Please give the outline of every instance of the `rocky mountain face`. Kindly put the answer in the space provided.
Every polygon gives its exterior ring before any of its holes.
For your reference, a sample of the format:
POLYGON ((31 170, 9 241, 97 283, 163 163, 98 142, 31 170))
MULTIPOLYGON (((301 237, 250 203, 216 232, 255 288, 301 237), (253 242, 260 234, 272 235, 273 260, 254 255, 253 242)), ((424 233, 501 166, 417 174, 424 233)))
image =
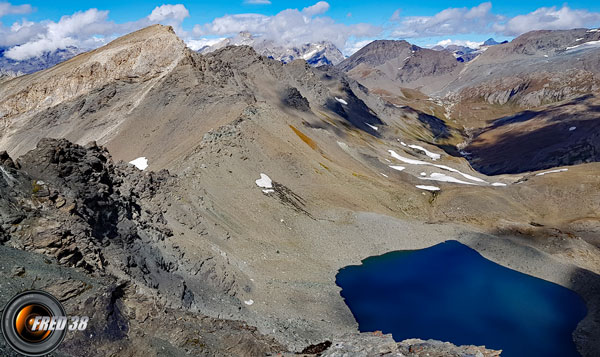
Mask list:
MULTIPOLYGON (((570 101, 590 102, 589 96, 597 96, 600 89, 599 72, 600 65, 599 46, 600 32, 586 29, 577 29, 565 31, 536 31, 524 34, 510 42, 483 46, 477 52, 451 47, 437 50, 441 53, 452 52, 459 62, 462 54, 477 55, 463 64, 455 64, 457 71, 442 71, 445 75, 431 75, 431 71, 419 72, 399 65, 396 60, 407 55, 408 43, 380 43, 379 47, 388 44, 386 49, 380 49, 374 44, 366 47, 340 65, 340 69, 393 104, 407 105, 453 123, 465 133, 465 141, 460 147, 468 146, 467 152, 475 168, 486 174, 513 173, 598 160, 593 146, 581 151, 579 146, 596 141, 595 130, 579 132, 575 141, 563 137, 562 131, 547 130, 548 117, 553 122, 561 121, 561 127, 571 127, 570 120, 563 113, 570 110, 556 108, 582 108, 570 105, 570 101), (511 150, 500 150, 487 140, 485 145, 493 156, 500 160, 501 152, 508 154, 503 159, 513 157, 528 158, 533 161, 527 164, 517 159, 511 168, 501 163, 493 164, 490 157, 475 159, 482 147, 482 138, 501 133, 496 123, 512 122, 516 117, 532 119, 520 124, 533 136, 503 129, 500 140, 510 146, 511 150), (577 152, 577 155, 564 155, 542 149, 546 142, 561 142, 560 152, 568 151, 577 152), (359 71, 356 66, 361 61, 371 68, 359 71), (415 85, 426 79, 427 85, 415 85), (532 142, 533 137, 542 139, 532 142), (385 68, 389 71, 383 76, 385 68), (405 80, 410 77, 414 82, 405 80), (376 55, 385 52, 385 56, 376 55), (536 150, 535 156, 530 150, 536 150)), ((594 119, 584 122, 595 127, 594 119)), ((434 63, 430 59, 424 63, 434 63)), ((413 57, 407 57, 408 63, 413 57)))
POLYGON ((548 107, 541 111, 527 111, 494 121, 491 125, 475 135, 469 145, 464 148, 467 157, 474 168, 489 175, 504 173, 517 173, 549 169, 556 167, 600 161, 600 98, 591 95, 579 98, 564 104, 548 107))
MULTIPOLYGON (((597 90, 597 42, 600 37, 600 32, 585 29, 563 31, 536 31, 524 34, 510 42, 483 47, 476 59, 466 65, 451 64, 450 56, 439 54, 447 65, 440 70, 439 60, 423 57, 419 67, 427 66, 434 62, 435 73, 431 70, 414 71, 412 67, 406 68, 400 65, 398 59, 412 61, 408 51, 410 46, 407 42, 377 41, 367 46, 345 61, 339 68, 371 89, 379 89, 389 91, 393 86, 386 82, 392 81, 398 88, 417 88, 411 81, 417 82, 422 78, 428 78, 431 83, 418 88, 424 94, 447 99, 457 106, 456 116, 468 121, 476 114, 468 113, 469 108, 460 108, 462 104, 473 106, 477 102, 499 105, 514 104, 508 108, 513 111, 517 108, 527 109, 567 99, 571 99, 580 94, 586 94, 597 90), (386 66, 390 72, 385 74, 387 81, 368 81, 381 76, 382 66, 386 66), (360 63, 372 69, 360 72, 353 69, 360 63), (440 76, 449 72, 452 76, 440 76)), ((459 51, 466 54, 466 48, 448 47, 452 52, 459 51)), ((401 90, 397 90, 391 93, 402 97, 401 90)))
POLYGON ((575 98, 580 95, 595 93, 598 89, 598 57, 597 53, 600 48, 593 46, 600 37, 600 33, 584 29, 564 31, 536 31, 525 34, 508 43, 491 47, 468 66, 458 79, 449 84, 440 94, 448 96, 458 102, 456 115, 469 120, 481 111, 485 113, 488 108, 494 116, 493 106, 506 106, 505 114, 514 114, 515 110, 536 108, 544 105, 575 98), (476 106, 481 105, 481 109, 467 113, 469 106, 476 106))
POLYGON ((280 61, 284 63, 288 63, 298 59, 305 59, 311 66, 332 65, 336 65, 344 60, 344 56, 335 45, 327 41, 323 41, 316 43, 308 43, 301 46, 283 46, 274 42, 274 41, 252 36, 250 33, 243 32, 234 37, 225 39, 213 45, 202 48, 198 52, 202 54, 206 54, 228 46, 250 46, 254 48, 256 52, 266 57, 280 61))
POLYGON ((401 88, 427 88, 426 91, 434 91, 439 89, 448 81, 459 73, 464 65, 458 61, 452 54, 444 51, 436 51, 412 45, 405 41, 378 40, 369 44, 338 65, 339 69, 369 88, 380 89, 393 92, 397 92, 401 88))
MULTIPOLYGON (((559 173, 538 176, 536 172, 488 176, 475 171, 455 147, 469 136, 481 135, 479 152, 473 148, 471 162, 491 151, 484 147, 493 133, 467 131, 447 116, 444 102, 425 96, 416 85, 419 80, 443 81, 480 60, 460 64, 451 54, 416 48, 401 42, 374 44, 376 51, 351 58, 350 76, 367 58, 389 74, 396 61, 385 48, 393 45, 416 58, 431 58, 435 65, 412 62, 401 79, 415 88, 390 87, 388 92, 372 89, 332 66, 312 67, 305 61, 280 62, 261 55, 250 46, 229 46, 203 55, 190 50, 167 26, 151 26, 46 70, 0 83, 0 150, 0 205, 2 249, 10 259, 0 261, 15 291, 37 272, 15 262, 49 260, 48 277, 67 274, 68 307, 97 316, 98 356, 119 346, 131 354, 166 354, 251 355, 303 352, 315 354, 368 353, 378 350, 407 355, 440 354, 498 354, 482 347, 458 347, 434 341, 391 342, 390 337, 357 333, 357 323, 341 297, 335 278, 338 269, 388 251, 428 247, 453 238, 477 250, 488 259, 575 290, 585 299, 589 312, 572 336, 583 356, 597 356, 600 307, 600 220, 598 163, 579 164, 559 173), (150 164, 144 172, 123 163, 144 156, 150 164), (97 287, 79 293, 80 281, 97 287), (420 188, 436 185, 436 192, 420 188), (400 89, 402 99, 390 93, 400 89)), ((525 122, 525 118, 497 124, 498 131, 525 122)), ((58 352, 71 355, 77 340, 58 352)), ((523 132, 537 128, 530 119, 523 132)), ((574 142, 586 144, 585 138, 576 136, 574 142)))
POLYGON ((0 72, 12 73, 16 75, 29 74, 52 67, 69 59, 85 51, 76 47, 71 46, 64 49, 60 49, 50 52, 46 52, 40 56, 18 61, 7 57, 5 54, 7 50, 6 48, 0 48, 0 72))

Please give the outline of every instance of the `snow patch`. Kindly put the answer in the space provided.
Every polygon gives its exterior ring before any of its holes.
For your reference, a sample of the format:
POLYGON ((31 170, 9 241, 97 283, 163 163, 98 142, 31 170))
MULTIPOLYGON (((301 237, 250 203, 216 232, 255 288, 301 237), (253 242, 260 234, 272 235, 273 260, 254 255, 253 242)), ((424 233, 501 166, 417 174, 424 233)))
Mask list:
POLYGON ((319 50, 318 48, 309 52, 302 56, 302 57, 304 60, 308 60, 314 56, 319 50))
POLYGON ((498 182, 494 182, 496 183, 492 183, 491 185, 497 187, 502 187, 507 186, 507 184, 498 182))
POLYGON ((420 175, 423 176, 427 176, 426 172, 421 172, 420 175))
POLYGON ((385 173, 380 173, 381 175, 387 178, 388 178, 388 175, 384 174, 385 173))
POLYGON ((440 188, 435 186, 421 185, 417 185, 414 187, 416 187, 423 190, 434 191, 440 191, 440 188))
POLYGON ((367 123, 365 123, 366 125, 373 129, 373 130, 378 131, 378 127, 372 125, 367 123))
POLYGON ((569 51, 577 49, 583 49, 600 47, 600 40, 596 41, 589 41, 578 45, 567 47, 566 50, 569 51))
POLYGON ((140 170, 145 170, 148 166, 148 161, 146 157, 140 157, 133 160, 128 163, 133 165, 140 170))
POLYGON ((390 165, 389 167, 395 170, 401 171, 405 170, 405 167, 401 166, 390 165))
POLYGON ((253 303, 255 302, 251 299, 249 300, 244 301, 245 304, 250 306, 251 305, 255 304, 253 303))
POLYGON ((343 99, 336 97, 335 96, 335 100, 339 102, 344 105, 348 105, 348 103, 343 99))
POLYGON ((587 33, 598 32, 600 32, 600 28, 598 29, 591 29, 587 31, 587 33))
POLYGON ((255 181, 257 186, 263 188, 267 189, 271 189, 273 187, 272 182, 272 180, 266 174, 262 173, 260 174, 261 178, 255 181))
POLYGON ((585 38, 577 38, 575 41, 577 42, 582 40, 585 38))
POLYGON ((486 181, 477 177, 467 174, 463 173, 456 169, 443 165, 428 163, 423 161, 412 159, 402 157, 392 150, 388 150, 392 157, 403 162, 408 164, 421 165, 427 165, 436 167, 441 169, 459 174, 468 179, 472 181, 483 183, 487 183, 486 181))
POLYGON ((407 158, 402 157, 392 150, 388 150, 393 158, 408 164, 421 165, 428 165, 430 164, 420 160, 419 160, 407 158))
POLYGON ((487 183, 487 181, 483 180, 478 177, 473 176, 459 171, 451 167, 444 165, 433 164, 431 163, 419 160, 411 159, 399 155, 393 150, 387 150, 394 159, 402 161, 406 164, 419 165, 427 165, 436 167, 440 169, 456 173, 469 180, 482 183, 487 183))
POLYGON ((427 178, 422 177, 419 179, 426 180, 430 180, 442 182, 446 182, 462 184, 471 185, 475 185, 474 183, 463 181, 447 175, 440 173, 433 173, 427 178))
POLYGON ((276 192, 272 189, 264 189, 261 191, 265 194, 273 193, 276 192))
POLYGON ((429 157, 433 160, 436 160, 441 158, 441 155, 436 153, 431 152, 424 148, 420 146, 416 145, 408 145, 408 147, 418 150, 422 151, 423 152, 429 157))
POLYGON ((573 131, 577 129, 575 128, 577 127, 573 126, 569 128, 569 131, 573 131))
POLYGON ((554 173, 565 172, 569 170, 567 169, 555 169, 557 170, 552 170, 536 174, 536 176, 542 176, 547 174, 554 173))

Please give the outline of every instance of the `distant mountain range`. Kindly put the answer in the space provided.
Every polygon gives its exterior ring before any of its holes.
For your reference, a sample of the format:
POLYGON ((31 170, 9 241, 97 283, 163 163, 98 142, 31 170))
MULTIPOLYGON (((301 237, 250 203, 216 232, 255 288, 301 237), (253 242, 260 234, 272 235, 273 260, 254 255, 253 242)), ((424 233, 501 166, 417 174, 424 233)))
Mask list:
POLYGON ((45 53, 40 56, 20 61, 16 61, 5 56, 5 52, 9 49, 5 48, 0 48, 0 73, 5 72, 3 73, 11 75, 30 74, 54 66, 71 58, 85 51, 86 50, 71 46, 64 49, 58 49, 54 51, 45 53))
POLYGON ((432 47, 433 50, 440 51, 444 51, 452 53, 456 59, 460 62, 468 62, 472 60, 482 53, 490 46, 507 43, 509 41, 498 42, 493 39, 494 38, 490 38, 477 46, 472 46, 451 44, 446 46, 439 45, 432 47))
MULTIPOLYGON (((277 44, 273 41, 255 37, 247 32, 242 32, 234 37, 225 39, 215 44, 199 48, 198 53, 206 54, 231 45, 245 45, 253 47, 259 54, 286 63, 299 59, 305 59, 311 66, 330 65, 336 65, 343 61, 345 57, 333 43, 326 41, 314 43, 308 43, 298 46, 285 46, 277 44)), ((0 76, 14 76, 32 73, 49 68, 67 60, 81 53, 86 52, 86 50, 72 46, 65 49, 59 49, 51 52, 47 52, 40 56, 20 61, 16 61, 5 56, 6 48, 0 48, 0 76)))
POLYGON ((337 47, 332 43, 327 41, 323 41, 315 43, 307 43, 300 46, 284 46, 263 38, 254 36, 247 32, 240 32, 237 36, 225 39, 213 45, 198 49, 198 53, 205 54, 230 45, 247 45, 252 47, 260 54, 284 63, 288 63, 297 59, 305 59, 311 66, 330 65, 336 65, 343 61, 345 57, 337 47))

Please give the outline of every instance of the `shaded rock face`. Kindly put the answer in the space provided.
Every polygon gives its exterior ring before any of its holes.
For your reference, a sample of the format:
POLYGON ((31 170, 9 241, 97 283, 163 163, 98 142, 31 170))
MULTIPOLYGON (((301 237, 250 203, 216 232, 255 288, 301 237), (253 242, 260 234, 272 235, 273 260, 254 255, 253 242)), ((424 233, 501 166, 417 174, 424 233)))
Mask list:
POLYGON ((476 135, 464 151, 473 168, 487 175, 510 174, 549 169, 554 167, 572 165, 600 161, 600 106, 596 97, 588 96, 577 100, 545 110, 537 111, 526 111, 516 115, 496 120, 492 125, 476 135))
MULTIPOLYGON (((374 128, 385 124, 378 117, 375 112, 368 107, 364 101, 357 97, 347 81, 342 81, 344 97, 342 98, 329 98, 326 103, 326 107, 343 118, 354 127, 376 136, 379 136, 378 130, 374 128)), ((361 88, 366 92, 366 88, 361 88)))
MULTIPOLYGON (((63 200, 73 206, 73 211, 89 225, 91 235, 101 243, 105 240, 130 242, 138 238, 127 220, 133 220, 142 214, 139 200, 142 195, 145 199, 154 196, 159 188, 169 177, 165 170, 157 174, 139 175, 129 165, 119 164, 115 166, 110 164, 111 158, 107 151, 93 143, 86 148, 71 143, 66 140, 43 139, 36 148, 19 159, 19 166, 31 176, 35 178, 43 178, 44 182, 56 187, 60 187, 64 196, 56 204, 61 205, 63 200)), ((171 233, 164 227, 156 239, 162 240, 171 233)), ((158 213, 152 220, 159 224, 166 223, 158 213)))
POLYGON ((301 95, 297 88, 289 87, 283 92, 283 96, 282 100, 285 105, 298 110, 303 111, 309 111, 310 109, 309 101, 301 95))

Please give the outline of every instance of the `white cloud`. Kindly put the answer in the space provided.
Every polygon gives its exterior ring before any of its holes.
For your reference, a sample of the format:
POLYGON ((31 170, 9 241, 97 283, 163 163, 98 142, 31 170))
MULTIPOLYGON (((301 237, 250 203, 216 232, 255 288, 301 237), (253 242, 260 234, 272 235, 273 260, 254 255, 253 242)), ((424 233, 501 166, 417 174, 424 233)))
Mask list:
POLYGON ((156 23, 173 26, 177 34, 185 37, 187 33, 180 27, 183 20, 189 16, 189 11, 181 4, 172 5, 166 4, 155 8, 148 16, 136 21, 118 24, 108 20, 109 11, 104 11, 93 9, 64 16, 57 22, 47 20, 37 23, 28 21, 16 22, 10 27, 5 27, 0 24, 0 46, 10 47, 5 53, 6 57, 18 61, 42 55, 43 53, 74 46, 84 49, 92 49, 100 46, 117 36, 131 32, 156 23))
POLYGON ((245 0, 244 3, 247 4, 267 5, 271 4, 271 1, 269 0, 245 0))
POLYGON ((311 6, 304 8, 302 11, 303 14, 310 17, 317 15, 323 14, 329 10, 330 6, 327 2, 323 1, 320 1, 315 4, 311 6))
POLYGON ((343 48, 343 53, 349 56, 350 56, 365 46, 373 41, 374 40, 368 39, 370 40, 365 40, 348 43, 344 49, 343 48))
POLYGON ((392 37, 413 38, 443 36, 448 36, 462 34, 477 34, 495 33, 510 36, 517 36, 529 31, 542 29, 553 30, 569 29, 596 26, 600 23, 600 13, 581 10, 572 9, 565 5, 561 8, 553 7, 542 7, 530 13, 509 18, 492 12, 492 2, 484 2, 472 8, 448 8, 439 12, 432 16, 413 16, 401 17, 398 9, 394 12, 390 20, 399 23, 392 31, 392 37))
POLYGON ((211 35, 220 36, 231 36, 246 31, 283 45, 298 45, 306 43, 327 40, 332 42, 339 48, 344 48, 348 39, 352 37, 360 38, 376 36, 381 33, 381 28, 368 24, 362 24, 346 25, 335 22, 332 18, 325 16, 316 16, 324 13, 330 8, 328 3, 322 1, 301 10, 295 9, 286 9, 273 16, 269 16, 258 14, 244 14, 228 15, 217 18, 209 23, 195 26, 193 33, 196 37, 211 35))
POLYGON ((443 10, 432 16, 416 16, 400 17, 398 10, 393 14, 391 20, 399 22, 399 26, 393 31, 392 35, 396 37, 411 38, 440 36, 473 33, 485 33, 494 21, 498 21, 502 18, 491 13, 492 6, 491 2, 485 2, 473 8, 450 8, 443 10))
MULTIPOLYGON (((41 31, 28 42, 10 48, 5 54, 6 57, 15 60, 23 60, 32 57, 38 56, 46 52, 71 46, 78 46, 96 34, 104 34, 109 33, 114 24, 107 22, 108 11, 100 11, 96 9, 91 9, 84 12, 78 12, 70 16, 64 16, 57 22, 48 21, 44 27, 37 29, 41 31)), ((24 29, 33 27, 32 23, 24 23, 20 25, 13 25, 10 30, 16 30, 17 33, 24 29)))
POLYGON ((31 6, 27 4, 23 5, 12 5, 11 3, 5 2, 0 2, 0 17, 2 17, 6 15, 10 15, 27 14, 33 11, 31 6))
POLYGON ((207 46, 211 46, 216 44, 224 40, 226 38, 216 38, 212 39, 204 38, 199 38, 201 39, 196 39, 188 40, 187 42, 187 46, 191 49, 195 51, 197 51, 207 46))
POLYGON ((395 22, 400 20, 401 18, 401 9, 396 9, 390 18, 390 21, 395 22))
POLYGON ((516 16, 503 23, 498 23, 494 25, 494 30, 499 33, 510 36, 515 36, 533 30, 556 30, 578 28, 596 26, 600 23, 600 12, 592 12, 585 10, 578 10, 572 9, 565 5, 559 9, 555 7, 546 7, 540 8, 528 14, 516 16))
POLYGON ((154 22, 159 22, 167 20, 174 20, 180 22, 182 22, 185 18, 189 17, 189 12, 184 5, 180 4, 174 5, 165 5, 157 6, 151 13, 148 17, 149 21, 154 22))
POLYGON ((433 46, 438 46, 447 47, 451 45, 463 46, 468 47, 473 49, 477 49, 483 45, 483 42, 477 42, 466 40, 445 39, 447 40, 442 40, 437 43, 433 46))

